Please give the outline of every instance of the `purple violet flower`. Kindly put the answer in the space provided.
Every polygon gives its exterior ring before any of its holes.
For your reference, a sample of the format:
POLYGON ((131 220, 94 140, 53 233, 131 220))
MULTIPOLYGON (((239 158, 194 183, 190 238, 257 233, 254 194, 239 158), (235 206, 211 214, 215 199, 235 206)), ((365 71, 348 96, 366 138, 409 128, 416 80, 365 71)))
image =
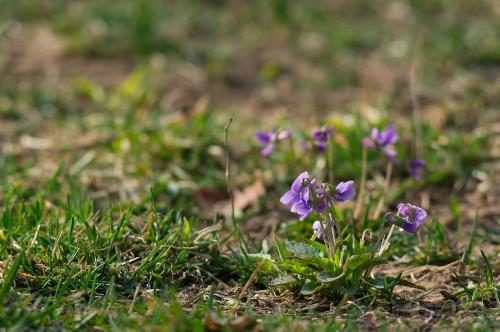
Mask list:
POLYGON ((311 145, 305 142, 301 142, 300 145, 304 150, 309 151, 314 150, 317 154, 321 154, 325 152, 327 148, 328 141, 332 134, 335 129, 332 125, 328 127, 324 128, 313 131, 312 136, 314 142, 311 142, 311 145))
POLYGON ((276 131, 273 127, 268 133, 262 132, 255 132, 255 136, 258 141, 267 145, 261 151, 261 155, 267 156, 274 148, 276 143, 285 139, 289 138, 291 135, 291 131, 287 130, 282 131, 278 134, 276 134, 276 131))
POLYGON ((321 129, 313 131, 312 138, 316 139, 317 142, 321 142, 325 143, 330 139, 331 135, 335 129, 335 127, 331 126, 328 127, 324 129, 321 129))
POLYGON ((398 212, 395 216, 393 213, 388 213, 385 218, 391 223, 398 227, 402 230, 412 233, 416 233, 420 225, 425 222, 425 217, 427 216, 427 212, 421 208, 408 203, 399 203, 398 206, 398 212))
POLYGON ((345 182, 340 182, 336 187, 336 189, 335 200, 339 202, 345 202, 351 199, 355 194, 355 190, 353 186, 354 182, 353 180, 345 182))
POLYGON ((417 180, 419 180, 421 177, 421 171, 425 165, 425 162, 422 160, 413 160, 415 161, 411 161, 408 166, 408 172, 411 176, 417 180))
POLYGON ((324 210, 325 206, 326 205, 330 206, 334 204, 334 202, 345 202, 351 199, 355 194, 355 190, 353 186, 354 182, 353 180, 345 182, 341 182, 334 188, 329 184, 323 184, 320 188, 315 191, 318 196, 319 205, 322 208, 317 210, 324 210))
POLYGON ((291 212, 299 214, 301 221, 305 219, 313 210, 313 205, 311 191, 311 187, 315 186, 317 182, 316 179, 309 180, 309 175, 307 171, 305 171, 298 176, 291 185, 291 189, 287 192, 280 198, 280 202, 286 205, 292 205, 291 212))
POLYGON ((384 147, 385 146, 393 144, 398 140, 398 135, 395 131, 395 124, 391 124, 386 127, 380 132, 379 132, 378 128, 373 128, 371 133, 371 137, 373 141, 375 141, 384 147))
POLYGON ((373 128, 371 134, 371 138, 363 138, 362 143, 366 148, 375 149, 379 149, 382 153, 386 155, 391 163, 395 164, 399 162, 395 157, 396 153, 392 145, 398 140, 398 134, 396 133, 394 124, 390 124, 381 131, 377 128, 373 128))

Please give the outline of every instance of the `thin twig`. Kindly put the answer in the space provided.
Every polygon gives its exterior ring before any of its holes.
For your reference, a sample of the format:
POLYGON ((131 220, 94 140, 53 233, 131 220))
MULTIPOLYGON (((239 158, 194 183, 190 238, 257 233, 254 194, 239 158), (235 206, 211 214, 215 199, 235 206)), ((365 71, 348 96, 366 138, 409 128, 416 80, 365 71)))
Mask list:
POLYGON ((62 239, 63 235, 64 235, 64 231, 61 231, 60 235, 59 235, 53 248, 51 258, 53 262, 56 257, 56 254, 62 239))
POLYGON ((132 302, 128 310, 129 315, 131 313, 132 313, 133 308, 138 298, 138 296, 141 286, 140 288, 140 283, 138 286, 137 284, 136 290, 135 290, 132 302))
POLYGON ((236 304, 233 307, 230 312, 230 316, 234 315, 234 313, 238 306, 245 292, 246 292, 253 282, 257 275, 257 274, 262 267, 265 261, 263 259, 257 266, 250 276, 248 280, 236 300, 236 304))
POLYGON ((229 117, 228 121, 224 129, 225 137, 226 160, 225 175, 227 189, 231 203, 231 214, 232 222, 234 227, 237 228, 237 225, 235 219, 235 212, 234 197, 230 182, 230 162, 229 153, 228 132, 229 128, 232 122, 232 117, 229 117))

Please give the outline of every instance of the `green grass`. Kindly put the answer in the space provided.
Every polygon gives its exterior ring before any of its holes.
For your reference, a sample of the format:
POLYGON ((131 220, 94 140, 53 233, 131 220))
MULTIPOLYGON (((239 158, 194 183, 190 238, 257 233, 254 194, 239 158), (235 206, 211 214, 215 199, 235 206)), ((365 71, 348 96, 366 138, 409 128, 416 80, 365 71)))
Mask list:
MULTIPOLYGON (((497 121, 498 87, 488 72, 497 68, 500 60, 495 1, 426 1, 392 2, 342 1, 332 5, 319 1, 290 3, 280 0, 247 2, 205 1, 123 1, 119 3, 0 0, 0 39, 10 41, 20 23, 25 32, 46 26, 66 44, 60 66, 68 59, 84 59, 90 68, 95 61, 131 61, 134 69, 120 80, 106 85, 85 72, 56 79, 9 70, 16 63, 0 66, 8 74, 0 80, 0 326, 11 331, 35 330, 241 330, 357 330, 361 329, 404 330, 421 328, 487 330, 499 328, 499 235, 492 216, 483 213, 491 205, 490 190, 494 196, 498 155, 494 154, 496 134, 489 127, 497 121), (365 290, 343 298, 300 295, 297 291, 268 286, 277 273, 262 257, 278 261, 283 258, 269 234, 283 241, 302 241, 310 236, 314 215, 299 223, 278 201, 298 174, 306 169, 320 179, 327 179, 325 160, 281 143, 269 158, 260 157, 254 131, 291 128, 295 145, 308 139, 315 128, 335 124, 334 181, 353 179, 358 183, 361 171, 362 140, 373 127, 395 122, 401 137, 396 149, 405 162, 416 157, 409 87, 405 84, 418 34, 423 36, 419 80, 424 118, 422 132, 427 172, 419 183, 408 177, 405 167, 396 167, 385 211, 393 210, 399 201, 420 203, 427 196, 432 217, 416 236, 395 232, 391 240, 388 284, 400 274, 423 266, 431 272, 415 272, 415 283, 437 279, 437 289, 426 296, 394 284, 383 291, 365 290), (230 112, 235 120, 228 131, 232 190, 243 191, 262 179, 266 192, 236 210, 239 229, 234 230, 227 212, 224 129, 230 112), (364 73, 371 58, 397 71, 395 83, 378 90, 379 82, 365 81, 364 73), (202 106, 180 107, 164 101, 176 88, 202 106), (222 106, 225 99, 236 98, 244 106, 247 99, 258 99, 251 112, 222 106), (290 99, 272 99, 266 93, 291 82, 290 99), (350 103, 329 103, 328 91, 349 91, 350 103), (251 231, 253 223, 274 229, 265 234, 251 231), (456 300, 438 297, 441 286, 456 300), (275 108, 280 108, 280 116, 266 117, 275 108), (184 85, 202 76, 201 85, 184 85), (443 270, 438 269, 460 260, 464 262, 443 270), (367 103, 376 110, 367 113, 367 103), (477 189, 490 184, 488 191, 477 189)), ((373 151, 368 152, 369 199, 374 210, 386 162, 373 151)), ((377 233, 381 222, 365 215, 351 224, 353 205, 338 211, 348 230, 358 238, 366 227, 377 233)))

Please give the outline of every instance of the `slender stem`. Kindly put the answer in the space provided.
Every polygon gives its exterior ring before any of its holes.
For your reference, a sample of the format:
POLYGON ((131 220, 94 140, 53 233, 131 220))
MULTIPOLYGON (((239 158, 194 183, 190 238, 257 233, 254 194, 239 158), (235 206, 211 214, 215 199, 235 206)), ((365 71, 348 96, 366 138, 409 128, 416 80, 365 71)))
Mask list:
POLYGON ((393 232, 395 228, 395 224, 394 226, 393 224, 385 240, 381 246, 379 253, 379 258, 382 254, 387 248, 389 244, 389 240, 392 235, 393 232))
POLYGON ((392 169, 393 165, 389 161, 386 172, 385 182, 382 194, 382 196, 379 201, 376 209, 372 217, 372 219, 378 219, 379 216, 384 205, 386 196, 389 190, 390 181, 391 179, 392 169))
POLYGON ((367 148, 363 146, 362 159, 362 170, 361 179, 360 190, 357 201, 355 209, 353 216, 354 219, 357 220, 361 212, 364 195, 366 182, 367 162, 367 148))
MULTIPOLYGON (((385 216, 384 216, 380 225, 378 234, 379 238, 377 241, 377 243, 374 248, 373 246, 373 250, 371 253, 370 262, 374 259, 376 251, 377 246, 382 240, 382 234, 385 222, 385 216)), ((367 277, 371 272, 372 268, 368 268, 370 269, 365 270, 364 276, 367 277)), ((380 258, 380 253, 379 256, 380 258)))
POLYGON ((334 152, 333 135, 332 135, 327 144, 328 146, 328 175, 329 183, 333 183, 334 179, 333 166, 333 156, 334 152))
POLYGON ((417 159, 423 159, 423 143, 422 120, 422 112, 420 104, 418 97, 418 75, 417 75, 420 62, 420 52, 422 47, 423 41, 423 35, 424 34, 420 33, 416 41, 415 49, 411 66, 410 77, 410 90, 413 109, 413 117, 415 133, 415 141, 416 153, 417 159))
POLYGON ((225 137, 226 160, 225 175, 227 189, 231 203, 231 214, 232 222, 234 227, 237 228, 238 225, 236 224, 235 217, 235 212, 234 197, 230 182, 230 165, 229 152, 228 135, 228 131, 233 119, 230 116, 224 129, 225 137))
POLYGON ((325 217, 326 221, 327 229, 327 234, 331 237, 328 241, 330 242, 328 247, 329 249, 328 253, 330 258, 333 258, 334 254, 334 250, 336 243, 335 235, 334 224, 331 217, 329 213, 327 212, 325 217))

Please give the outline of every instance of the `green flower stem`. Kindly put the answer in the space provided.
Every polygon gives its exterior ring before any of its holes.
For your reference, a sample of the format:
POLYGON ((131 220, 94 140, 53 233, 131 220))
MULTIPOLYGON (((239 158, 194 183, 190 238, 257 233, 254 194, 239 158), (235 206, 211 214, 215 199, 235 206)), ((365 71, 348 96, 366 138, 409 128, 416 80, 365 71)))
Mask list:
POLYGON ((361 212, 363 200, 365 189, 366 182, 367 162, 367 148, 363 146, 362 159, 362 169, 361 180, 360 189, 355 209, 353 216, 354 219, 357 220, 361 212))
POLYGON ((372 219, 378 219, 379 216, 384 205, 386 196, 389 190, 390 183, 392 172, 392 167, 393 169, 392 163, 389 162, 387 167, 385 181, 381 199, 379 201, 376 209, 372 217, 372 219))

